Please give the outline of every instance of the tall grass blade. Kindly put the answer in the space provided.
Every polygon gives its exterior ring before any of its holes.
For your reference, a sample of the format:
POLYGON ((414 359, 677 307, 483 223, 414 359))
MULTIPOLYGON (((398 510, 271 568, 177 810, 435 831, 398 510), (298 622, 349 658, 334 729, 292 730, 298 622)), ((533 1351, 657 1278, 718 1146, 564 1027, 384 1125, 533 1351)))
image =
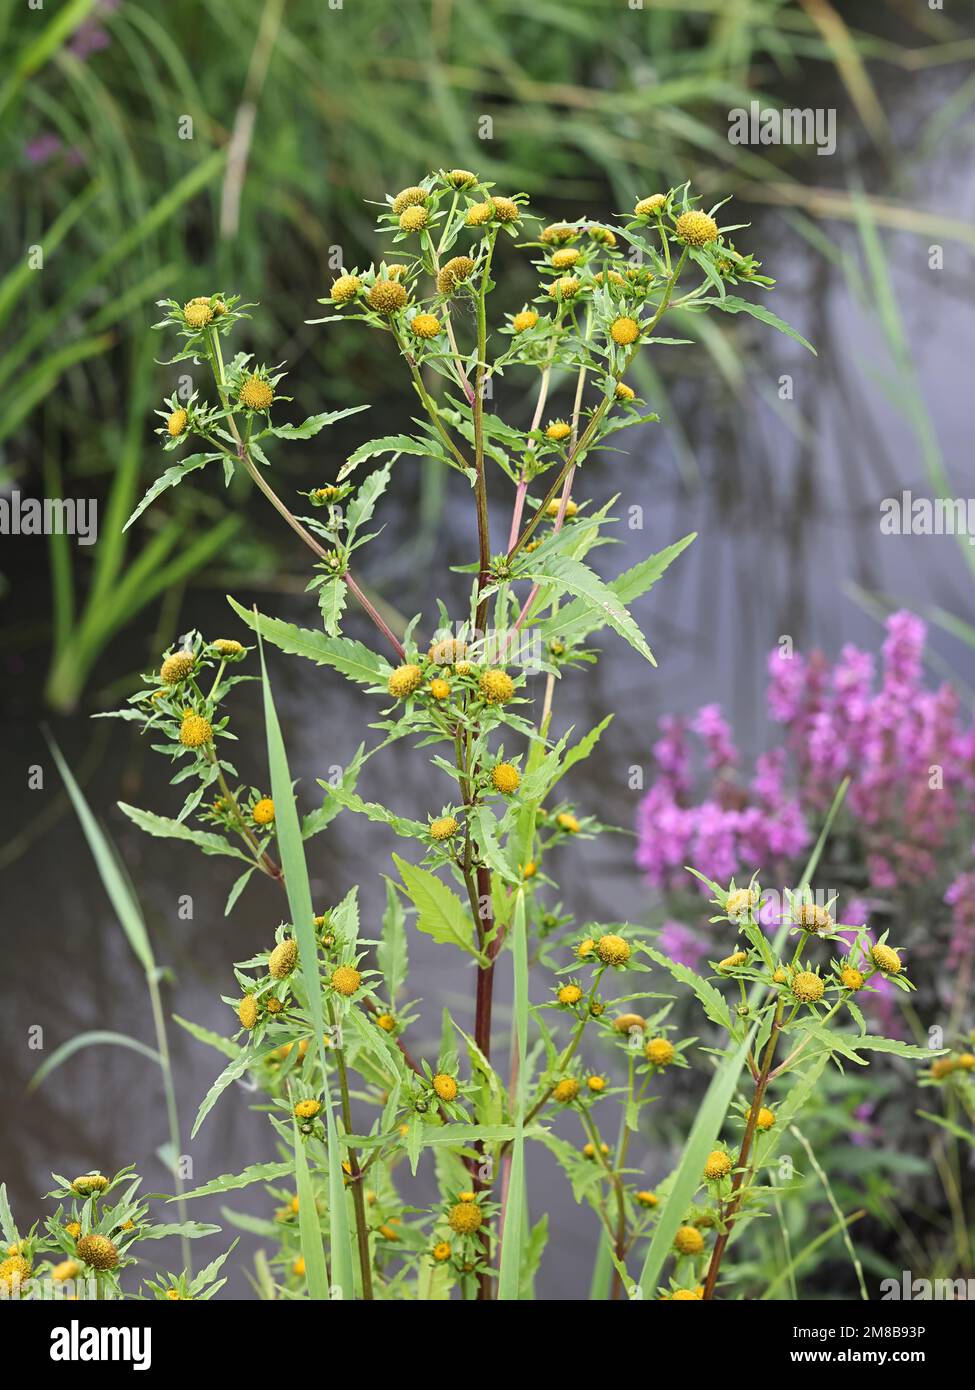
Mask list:
MULTIPOLYGON (((344 1299, 354 1298, 354 1256, 345 1195, 342 1159, 326 1063, 322 990, 313 920, 314 914, 299 819, 288 761, 266 669, 263 640, 259 638, 266 737, 276 829, 290 911, 299 950, 300 967, 317 1044, 325 1106, 329 1189, 329 1210, 332 1262, 332 1285, 344 1299)), ((311 1296, 329 1297, 327 1287, 324 1294, 311 1296)), ((310 1269, 306 1253, 306 1268, 310 1269)))

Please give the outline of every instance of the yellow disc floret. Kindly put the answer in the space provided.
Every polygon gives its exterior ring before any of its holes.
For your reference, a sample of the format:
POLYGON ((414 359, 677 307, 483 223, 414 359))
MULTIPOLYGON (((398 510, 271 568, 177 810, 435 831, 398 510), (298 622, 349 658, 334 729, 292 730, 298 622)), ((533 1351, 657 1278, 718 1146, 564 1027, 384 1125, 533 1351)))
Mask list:
POLYGON ((635 206, 634 211, 636 216, 650 216, 666 205, 666 195, 659 193, 655 193, 638 201, 635 206))
POLYGON ((449 1243, 445 1241, 441 1241, 434 1246, 431 1253, 434 1260, 440 1264, 450 1259, 451 1254, 451 1247, 449 1243))
POLYGON ((189 651, 178 651, 165 658, 160 669, 160 679, 166 684, 177 684, 184 680, 193 670, 195 663, 195 656, 189 651))
POLYGON ((690 210, 681 214, 676 220, 675 227, 678 238, 689 246, 700 248, 717 239, 719 233, 717 225, 712 217, 700 210, 690 210))
POLYGON ((252 809, 252 817, 256 824, 261 825, 267 825, 274 821, 275 816, 274 803, 271 798, 261 798, 254 805, 252 809))
POLYGON ((516 333, 522 333, 535 327, 539 320, 539 316, 536 311, 528 310, 523 310, 512 317, 512 327, 516 333))
POLYGON ((322 1107, 320 1102, 315 1099, 305 1099, 296 1103, 294 1107, 294 1113, 297 1118, 301 1120, 307 1120, 314 1119, 320 1112, 322 1107))
POLYGON ((51 1271, 51 1277, 54 1281, 59 1282, 74 1279, 81 1270, 81 1266, 77 1260, 66 1260, 57 1264, 51 1271))
POLYGON ((833 925, 832 916, 826 908, 816 904, 807 902, 799 905, 795 915, 795 924, 808 933, 829 932, 833 925))
POLYGON ((604 963, 615 966, 625 965, 631 956, 631 947, 621 935, 611 933, 600 937, 596 944, 597 954, 604 963))
POLYGON ((882 973, 894 975, 898 974, 903 966, 897 951, 885 945, 879 944, 872 948, 871 955, 874 964, 882 973))
POLYGON ((425 339, 431 339, 437 336, 442 330, 441 322, 433 315, 428 313, 417 313, 411 322, 410 327, 415 336, 425 339))
POLYGON ((577 984, 568 984, 560 988, 557 993, 557 998, 559 1003, 567 1006, 572 1006, 578 1003, 582 997, 583 991, 577 984))
POLYGON ((472 1235, 480 1229, 483 1219, 483 1214, 481 1208, 476 1202, 462 1200, 452 1207, 448 1215, 448 1223, 453 1231, 460 1236, 472 1235))
POLYGON ((186 430, 188 422, 188 414, 186 410, 182 408, 178 408, 170 414, 167 420, 167 431, 171 437, 176 438, 182 435, 186 430))
POLYGON ((254 1028, 258 1020, 259 1011, 257 1002, 253 995, 245 995, 238 1004, 237 1013, 242 1026, 249 1031, 254 1028))
POLYGON ((714 1150, 708 1156, 705 1162, 703 1172, 706 1181, 718 1181, 728 1176, 732 1170, 732 1162, 728 1154, 721 1150, 714 1150))
POLYGON ((270 954, 268 965, 269 972, 273 978, 280 980, 286 978, 294 969, 298 960, 298 949, 297 942, 292 938, 287 938, 276 946, 270 954))
POLYGON ((182 719, 179 735, 180 743, 189 748, 196 748, 212 743, 213 731, 210 722, 204 717, 194 714, 189 714, 182 719))
POLYGON ((370 308, 378 312, 390 314, 401 309, 406 305, 408 298, 407 290, 395 280, 389 279, 380 279, 375 282, 369 292, 368 301, 370 308))
POLYGON ((577 834, 580 830, 581 826, 577 818, 569 812, 562 812, 556 818, 556 823, 560 829, 570 834, 577 834))
POLYGON ((351 966, 343 965, 336 968, 331 975, 331 985, 334 990, 345 997, 350 997, 355 994, 361 984, 361 976, 358 970, 351 966))
POLYGON ((429 690, 432 697, 439 701, 444 701, 449 697, 450 691, 450 686, 449 682, 441 678, 436 678, 430 682, 429 690))
POLYGON ((579 1083, 577 1079, 572 1077, 566 1077, 559 1081, 553 1090, 552 1095, 553 1099, 562 1104, 568 1104, 575 1100, 579 1093, 579 1083))
POLYGON ((636 341, 640 332, 640 326, 636 319, 629 316, 620 316, 613 321, 610 330, 610 334, 613 340, 617 345, 624 346, 630 345, 636 341))
POLYGON ((448 1102, 453 1101, 458 1093, 458 1085, 454 1077, 446 1073, 437 1073, 433 1078, 432 1083, 433 1089, 441 1100, 448 1102))
POLYGON ((331 285, 331 297, 334 302, 345 303, 354 298, 362 287, 362 282, 357 276, 349 275, 341 275, 331 285))
POLYGON ((71 1185, 74 1191, 80 1196, 87 1197, 104 1191, 108 1186, 108 1179, 104 1175, 96 1173, 79 1176, 74 1179, 71 1185))
POLYGON ((103 1235, 89 1234, 81 1238, 77 1243, 76 1250, 79 1258, 91 1267, 97 1270, 110 1270, 118 1264, 119 1257, 117 1249, 111 1240, 103 1235))
POLYGON ((253 374, 246 378, 242 384, 238 393, 238 402, 243 406, 249 409, 261 412, 267 410, 273 402, 274 394, 273 389, 269 382, 259 375, 253 374))
POLYGON ((704 1247, 704 1239, 701 1233, 696 1227, 686 1225, 678 1228, 674 1238, 674 1247, 681 1255, 692 1256, 700 1254, 704 1247))
POLYGON ((399 215, 408 207, 415 206, 420 206, 426 203, 428 196, 426 190, 419 186, 410 186, 400 191, 392 201, 392 213, 399 215))
POLYGON ((503 762, 495 765, 492 770, 491 777, 492 784, 495 790, 503 794, 512 794, 518 789, 521 779, 517 768, 509 763, 503 762))
POLYGON ((644 1052, 646 1059, 656 1066, 661 1067, 668 1065, 674 1060, 676 1053, 674 1046, 667 1038, 658 1037, 650 1040, 646 1045, 644 1052))
POLYGON ((446 816, 433 820, 429 827, 429 832, 434 841, 444 841, 452 838, 459 828, 459 824, 454 816, 446 816))
POLYGON ((729 894, 725 903, 725 914, 734 921, 740 921, 749 916, 758 904, 759 895, 754 888, 736 889, 729 894))
POLYGON ((183 318, 188 328, 199 330, 205 327, 212 321, 214 314, 208 300, 199 298, 187 302, 183 309, 183 318))
POLYGON ((821 977, 813 972, 803 971, 797 973, 792 980, 792 990, 795 998, 801 1002, 812 1003, 822 998, 825 986, 821 977))
POLYGON ((853 991, 857 991, 861 989, 864 983, 864 978, 862 972, 851 966, 846 966, 840 972, 840 982, 847 989, 853 991))
POLYGON ((423 682, 422 672, 419 666, 411 663, 398 666, 389 676, 387 686, 389 693, 396 698, 404 698, 412 694, 419 689, 423 682))
POLYGON ((417 205, 406 208, 399 216, 399 225, 402 230, 409 232, 414 232, 422 230, 428 222, 428 213, 425 207, 417 205))
POLYGON ((492 668, 483 672, 479 681, 479 691, 488 704, 503 704, 510 700, 514 693, 514 683, 509 675, 503 670, 499 668, 492 668))

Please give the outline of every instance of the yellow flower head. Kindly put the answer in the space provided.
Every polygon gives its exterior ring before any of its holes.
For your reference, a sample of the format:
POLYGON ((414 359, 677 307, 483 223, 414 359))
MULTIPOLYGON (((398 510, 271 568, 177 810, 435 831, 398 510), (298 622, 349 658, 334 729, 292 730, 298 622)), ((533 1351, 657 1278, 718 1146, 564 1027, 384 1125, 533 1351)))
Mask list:
POLYGON ((663 207, 667 203, 666 195, 659 193, 655 193, 638 201, 635 206, 634 210, 635 216, 650 216, 663 207))
POLYGON ((562 1104, 568 1104, 576 1099, 580 1090, 578 1080, 573 1077, 566 1077, 559 1081, 552 1091, 553 1099, 562 1104))
POLYGON ((596 944, 597 953, 604 963, 615 966, 621 966, 626 964, 630 958, 631 948, 627 941, 620 935, 611 933, 600 937, 596 944))
POLYGON ((419 186, 410 186, 400 191, 393 200, 391 207, 394 214, 399 215, 408 207, 415 206, 421 206, 426 203, 428 196, 426 190, 419 186))
POLYGON ((399 666, 389 676, 387 686, 389 693, 398 699, 407 697, 419 689, 423 682, 422 672, 419 665, 408 663, 399 666))
POLYGON ((617 238, 614 232, 608 228, 594 225, 588 227, 586 230, 587 235, 594 241, 602 245, 612 248, 616 247, 617 243, 617 238))
POLYGON ((613 269, 603 272, 597 272, 593 278, 597 284, 602 285, 605 281, 614 285, 625 286, 627 282, 625 277, 619 272, 613 269))
POLYGON ((528 860, 524 866, 522 871, 524 879, 528 879, 535 876, 537 872, 537 866, 534 860, 528 860))
POLYGON ((451 1253, 451 1247, 449 1243, 445 1241, 441 1241, 434 1246, 431 1253, 434 1260, 440 1264, 450 1259, 451 1253))
POLYGON ((174 685, 183 681, 193 670, 195 663, 195 656, 189 651, 178 651, 165 658, 160 669, 160 679, 166 684, 174 685))
POLYGON ((574 298, 582 289, 582 283, 578 278, 570 276, 563 276, 551 282, 547 289, 547 293, 553 298, 565 300, 574 298))
POLYGON ((885 945, 877 945, 872 948, 871 955, 874 964, 882 973, 894 975, 898 974, 903 966, 897 951, 885 945))
POLYGON ((592 1075, 587 1080, 587 1086, 589 1090, 595 1094, 598 1094, 605 1090, 606 1084, 606 1079, 600 1075, 592 1075))
POLYGON ((447 295, 452 294, 457 285, 467 280, 475 269, 475 262, 471 257, 461 255, 450 259, 444 265, 437 276, 437 287, 440 294, 447 295))
POLYGON ((796 972, 792 980, 792 990, 795 998, 801 1002, 813 1003, 819 1000, 823 995, 825 986, 821 977, 817 974, 808 971, 796 972))
POLYGON ((638 1204, 646 1208, 651 1208, 656 1207, 659 1203, 659 1199, 653 1191, 649 1190, 640 1190, 635 1193, 635 1197, 638 1204))
POLYGON ((378 312, 389 314, 400 310, 406 305, 408 298, 407 290, 394 279, 378 279, 368 293, 368 301, 369 307, 378 312))
POLYGON ((961 1070, 968 1071, 975 1070, 975 1054, 968 1052, 963 1052, 958 1055, 957 1062, 958 1066, 961 1070))
POLYGON ((16 1255, 3 1260, 0 1264, 0 1285, 10 1291, 16 1292, 19 1288, 30 1277, 30 1267, 24 1256, 16 1255))
POLYGON ((550 262, 553 268, 559 270, 568 269, 575 265, 580 259, 580 251, 575 248, 563 248, 556 251, 552 254, 550 262))
POLYGON ((701 1233, 696 1227, 686 1225, 678 1228, 674 1240, 674 1246, 680 1255, 693 1256, 700 1254, 704 1247, 704 1239, 701 1233))
POLYGON ((545 431, 546 437, 554 441, 559 442, 569 437, 572 433, 571 426, 563 420, 557 420, 549 423, 545 431))
POLYGON ((341 275, 331 285, 331 297, 334 302, 342 304, 348 302, 358 294, 362 287, 362 282, 359 277, 351 275, 341 275))
POLYGON ((614 395, 617 400, 630 401, 635 398, 635 391, 627 384, 622 382, 618 382, 615 388, 614 395))
POLYGON ((433 315, 428 313, 417 313, 411 322, 410 327, 414 335, 423 339, 432 339, 439 335, 442 330, 441 322, 433 315))
POLYGON ((399 216, 399 225, 402 230, 409 232, 416 232, 422 230, 428 222, 428 213, 426 207, 415 205, 406 208, 399 216))
POLYGON ((629 316, 620 316, 613 321, 610 330, 610 334, 614 342, 621 346, 626 346, 635 342, 639 336, 640 328, 638 321, 629 316))
POLYGON ((719 233, 716 221, 701 210, 690 210, 681 214, 676 220, 675 227, 678 238, 689 246, 700 248, 717 239, 719 233))
POLYGON ((703 1291, 700 1289, 676 1289, 671 1297, 670 1301, 703 1301, 703 1291))
POLYGON ((579 822, 575 816, 567 812, 559 814, 556 818, 556 822, 559 828, 570 834, 574 834, 578 833, 581 827, 579 822))
POLYGON ((516 333, 521 333, 535 327, 539 319, 538 313, 532 310, 523 310, 513 316, 512 323, 512 327, 516 333))
POLYGON ((450 686, 449 682, 441 678, 436 678, 430 682, 430 693, 433 698, 439 701, 445 700, 449 697, 450 691, 450 686))
POLYGON ((802 903, 798 908, 795 918, 795 924, 808 933, 826 932, 830 931, 833 925, 833 918, 827 909, 814 903, 802 903))
POLYGON ((237 1009, 238 1017, 243 1027, 249 1031, 255 1026, 258 1020, 259 1011, 257 1002, 253 995, 248 994, 243 997, 239 1003, 237 1009))
POLYGON ((211 645, 216 654, 223 660, 237 660, 246 655, 246 650, 241 642, 234 639, 219 638, 215 640, 211 645))
POLYGON ((452 1207, 448 1215, 448 1224, 455 1233, 462 1236, 475 1234, 482 1225, 483 1215, 481 1208, 475 1201, 461 1201, 452 1207))
POLYGON ((466 655, 467 649, 466 643, 460 638, 447 637, 433 642, 428 651, 428 658, 436 665, 450 665, 455 663, 466 655))
POLYGON ((66 1260, 57 1264, 51 1271, 51 1277, 54 1281, 59 1282, 74 1279, 81 1270, 81 1266, 77 1260, 66 1260))
POLYGON ((503 794, 511 794, 518 790, 521 779, 517 768, 509 763, 503 762, 495 765, 492 770, 491 777, 492 784, 495 790, 503 794))
POLYGON ((503 704, 510 700, 514 693, 514 683, 510 676, 503 670, 499 668, 490 668, 482 673, 479 682, 479 689, 482 696, 488 704, 503 704))
POLYGON ((561 987, 557 993, 558 1003, 568 1006, 572 1006, 578 1003, 582 997, 583 990, 576 984, 568 984, 561 987))
MULTIPOLYGON (((564 512, 565 518, 572 518, 576 516, 578 512, 578 504, 571 498, 566 501, 564 512)), ((557 517, 561 505, 560 501, 554 499, 547 505, 546 514, 553 517, 557 517)), ((561 651, 556 652, 555 654, 561 654, 565 647, 562 647, 561 651)), ((552 438, 550 431, 547 431, 552 438)), ((554 649, 556 644, 552 644, 554 649)))
POLYGON ((864 982, 864 978, 861 972, 857 969, 850 966, 845 966, 840 972, 840 980, 843 986, 852 991, 857 991, 862 988, 864 982))
POLYGON ((179 735, 180 743, 189 748, 196 748, 212 743, 213 731, 210 722, 204 717, 191 713, 182 719, 179 735))
POLYGON ((266 825, 273 822, 275 817, 274 803, 271 798, 261 798, 254 805, 252 809, 252 817, 256 824, 261 825, 266 825))
POLYGON ((645 1046, 644 1053, 646 1059, 656 1066, 661 1067, 667 1066, 674 1060, 676 1053, 674 1046, 667 1038, 657 1037, 650 1040, 645 1046))
POLYGON ((548 244, 552 243, 562 245, 575 240, 579 234, 578 229, 562 224, 550 224, 540 234, 540 241, 548 244))
POLYGON ((723 959, 719 962, 717 968, 722 971, 734 969, 744 964, 747 960, 747 952, 743 951, 738 951, 723 959))
POLYGON ((203 298, 196 298, 188 302, 183 309, 183 317, 187 327, 197 331, 205 327, 212 321, 214 314, 208 300, 203 298))
POLYGON ((265 1007, 268 1014, 275 1015, 283 1011, 284 1005, 282 1001, 275 996, 269 996, 266 1001, 265 1007))
POLYGON ((114 1268, 118 1263, 119 1257, 117 1249, 111 1240, 102 1235, 90 1234, 82 1237, 77 1243, 76 1250, 79 1258, 91 1267, 97 1270, 108 1270, 114 1268))
POLYGON ((437 1073, 433 1078, 432 1083, 433 1089, 441 1100, 448 1102, 452 1101, 458 1096, 458 1082, 450 1075, 446 1073, 437 1073))
POLYGON ((734 921, 740 921, 750 915, 759 902, 759 893, 753 888, 745 888, 736 890, 728 895, 725 905, 725 914, 734 921))
POLYGON ((457 189, 463 189, 479 183, 478 176, 474 173, 468 170, 460 169, 452 169, 447 175, 447 180, 450 185, 457 189))
POLYGON ((459 824, 454 816, 446 816, 433 820, 429 827, 430 837, 436 841, 444 841, 452 838, 459 828, 459 824))
POLYGON ((294 969, 298 960, 298 949, 297 942, 292 938, 286 938, 272 950, 269 959, 268 966, 269 972, 273 978, 280 980, 286 978, 294 969))
POLYGON ((783 984, 787 982, 789 978, 789 973, 785 968, 780 966, 773 972, 772 979, 773 983, 778 984, 783 984))
POLYGON ((718 1183, 722 1177, 727 1177, 732 1170, 732 1161, 725 1151, 715 1148, 708 1155, 704 1163, 704 1177, 711 1183, 718 1183))
POLYGON ((586 959, 590 957, 595 953, 596 945, 595 941, 591 938, 586 938, 576 946, 576 955, 581 959, 586 959))
POLYGON ((186 430, 188 422, 188 414, 186 410, 182 408, 178 408, 170 414, 167 420, 167 431, 171 437, 176 438, 182 435, 186 430))
POLYGON ((389 1013, 382 1013, 377 1015, 375 1020, 378 1027, 382 1030, 388 1033, 395 1031, 396 1027, 396 1021, 394 1016, 389 1013))
POLYGON ((274 397, 273 388, 267 380, 256 374, 252 374, 247 377, 242 384, 238 393, 238 403, 247 408, 261 412, 267 410, 272 404, 274 397))
POLYGON ((296 1103, 294 1107, 294 1115, 301 1120, 309 1120, 315 1118, 320 1112, 322 1107, 320 1101, 313 1099, 305 1099, 296 1103))
POLYGON ((616 1017, 613 1021, 613 1026, 614 1030, 620 1033, 628 1033, 635 1029, 642 1031, 645 1027, 645 1021, 642 1016, 635 1013, 624 1013, 616 1017))
POLYGON ((304 1277, 306 1272, 306 1267, 304 1258, 300 1256, 292 1263, 292 1274, 297 1277, 304 1277))
POLYGON ((473 205, 468 209, 465 220, 467 226, 472 227, 484 225, 492 219, 495 209, 492 201, 488 201, 473 205))
MULTIPOLYGON (((584 1157, 588 1159, 593 1159, 596 1155, 596 1149, 594 1143, 588 1142, 583 1147, 582 1152, 584 1157)), ((609 1145, 602 1141, 599 1147, 603 1156, 608 1156, 610 1152, 609 1145)))
POLYGON ((932 1063, 931 1068, 931 1077, 935 1080, 941 1080, 954 1072, 957 1066, 955 1059, 948 1057, 934 1059, 932 1063))
POLYGON ((507 223, 518 220, 521 215, 521 209, 515 201, 506 197, 493 197, 492 200, 495 218, 500 222, 507 223))
POLYGON ((772 1110, 766 1107, 760 1107, 758 1113, 756 1120, 756 1124, 758 1128, 764 1131, 770 1130, 775 1125, 775 1116, 772 1110))
POLYGON ((361 973, 352 966, 343 965, 336 968, 331 975, 331 986, 338 993, 346 997, 354 995, 361 985, 361 973))
POLYGON ((77 1222, 70 1222, 64 1227, 65 1231, 72 1239, 77 1240, 81 1233, 81 1225, 77 1222))
POLYGON ((103 1192, 108 1186, 108 1179, 104 1175, 96 1173, 83 1175, 74 1179, 71 1185, 74 1191, 79 1195, 84 1197, 103 1192))

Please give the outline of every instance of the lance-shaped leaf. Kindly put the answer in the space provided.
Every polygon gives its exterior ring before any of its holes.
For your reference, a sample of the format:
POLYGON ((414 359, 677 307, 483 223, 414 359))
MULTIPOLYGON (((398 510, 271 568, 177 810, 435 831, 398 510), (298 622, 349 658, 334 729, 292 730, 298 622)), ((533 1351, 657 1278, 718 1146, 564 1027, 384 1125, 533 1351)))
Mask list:
POLYGON ((472 924, 470 914, 458 896, 430 871, 408 863, 394 853, 393 859, 401 875, 405 892, 417 909, 416 928, 438 942, 452 944, 467 952, 477 954, 472 943, 472 924))
POLYGON ((263 638, 287 653, 303 656, 319 665, 330 666, 356 683, 371 686, 381 682, 389 668, 386 662, 362 643, 344 637, 329 637, 323 632, 304 628, 248 610, 228 595, 228 601, 236 613, 263 638))

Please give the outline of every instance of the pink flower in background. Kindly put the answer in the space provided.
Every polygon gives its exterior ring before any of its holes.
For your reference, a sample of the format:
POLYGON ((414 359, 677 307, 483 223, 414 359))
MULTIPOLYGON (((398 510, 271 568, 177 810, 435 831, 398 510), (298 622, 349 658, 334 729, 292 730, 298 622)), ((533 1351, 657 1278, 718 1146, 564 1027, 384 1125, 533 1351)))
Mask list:
POLYGON ((62 150, 62 142, 59 137, 51 133, 47 133, 35 137, 27 141, 24 147, 24 154, 27 161, 31 166, 38 167, 44 165, 62 150))
MULTIPOLYGON (((750 781, 739 776, 740 756, 720 707, 710 703, 685 723, 671 716, 661 721, 662 737, 654 746, 657 775, 638 808, 636 861, 656 889, 688 892, 692 883, 686 864, 718 882, 747 881, 755 871, 765 883, 788 884, 798 871, 843 778, 851 780, 833 842, 840 838, 841 860, 864 886, 839 920, 865 925, 872 911, 889 907, 892 895, 932 888, 951 910, 950 964, 975 958, 975 870, 959 869, 960 837, 975 815, 975 726, 950 683, 931 690, 922 685, 926 625, 914 614, 899 611, 888 618, 879 667, 871 654, 847 643, 833 666, 820 653, 788 655, 777 649, 768 658, 768 711, 783 733, 778 745, 757 758, 750 781)), ((879 981, 870 1009, 892 1014, 895 1004, 889 981, 879 981)))
POLYGON ((661 951, 672 959, 693 969, 697 969, 700 962, 708 952, 708 948, 693 931, 684 924, 677 921, 667 921, 662 928, 657 943, 661 951))

